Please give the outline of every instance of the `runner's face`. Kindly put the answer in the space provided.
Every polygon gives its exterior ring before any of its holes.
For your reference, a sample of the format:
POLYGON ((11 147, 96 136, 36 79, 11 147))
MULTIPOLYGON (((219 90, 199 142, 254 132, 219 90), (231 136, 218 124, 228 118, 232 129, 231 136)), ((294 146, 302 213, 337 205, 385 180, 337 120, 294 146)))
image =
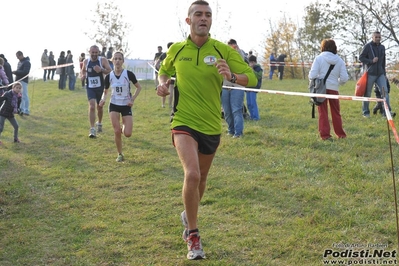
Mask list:
POLYGON ((113 57, 113 62, 115 67, 119 68, 120 66, 121 68, 124 62, 123 56, 119 53, 115 53, 113 57))
POLYGON ((96 61, 98 59, 99 49, 94 47, 92 48, 91 48, 89 52, 90 54, 91 59, 92 61, 96 61))
POLYGON ((186 20, 189 25, 190 25, 191 31, 192 34, 203 37, 208 36, 212 23, 212 11, 210 7, 209 6, 201 5, 193 5, 192 8, 190 16, 186 20))

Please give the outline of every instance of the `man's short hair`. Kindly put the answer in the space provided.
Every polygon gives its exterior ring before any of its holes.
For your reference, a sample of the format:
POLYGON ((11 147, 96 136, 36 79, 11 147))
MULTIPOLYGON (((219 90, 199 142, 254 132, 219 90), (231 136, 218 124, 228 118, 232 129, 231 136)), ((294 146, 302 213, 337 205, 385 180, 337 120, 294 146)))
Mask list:
POLYGON ((256 64, 257 60, 256 56, 252 55, 250 57, 249 55, 248 61, 251 62, 255 62, 256 64))
POLYGON ((237 45, 237 41, 233 39, 230 39, 228 42, 229 45, 237 45))
POLYGON ((195 5, 202 5, 209 6, 209 3, 203 0, 196 0, 198 1, 194 1, 190 6, 188 10, 188 16, 190 16, 192 10, 192 6, 195 5))

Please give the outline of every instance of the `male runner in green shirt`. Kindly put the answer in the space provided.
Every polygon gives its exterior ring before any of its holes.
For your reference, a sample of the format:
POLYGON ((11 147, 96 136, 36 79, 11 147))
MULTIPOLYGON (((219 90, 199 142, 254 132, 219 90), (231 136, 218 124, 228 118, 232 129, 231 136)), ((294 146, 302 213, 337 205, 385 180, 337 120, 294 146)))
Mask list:
POLYGON ((186 22, 190 27, 190 36, 183 42, 174 43, 169 49, 159 71, 158 80, 157 95, 164 96, 169 95, 169 86, 172 76, 176 74, 176 82, 175 107, 173 120, 171 124, 172 132, 172 140, 184 170, 184 181, 182 195, 185 208, 181 215, 182 221, 185 228, 183 232, 183 239, 187 242, 188 250, 187 259, 201 259, 205 258, 201 243, 197 222, 197 215, 200 201, 205 191, 207 176, 218 146, 222 129, 221 108, 221 93, 223 80, 225 79, 243 86, 255 87, 258 81, 252 70, 243 60, 238 52, 229 46, 210 37, 209 33, 212 22, 212 11, 207 1, 195 1, 190 5, 186 22))

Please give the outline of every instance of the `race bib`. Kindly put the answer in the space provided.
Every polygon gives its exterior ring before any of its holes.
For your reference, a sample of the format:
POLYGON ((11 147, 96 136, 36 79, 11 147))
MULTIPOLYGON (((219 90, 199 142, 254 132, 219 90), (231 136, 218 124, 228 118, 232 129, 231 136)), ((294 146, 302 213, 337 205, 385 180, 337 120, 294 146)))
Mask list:
POLYGON ((95 76, 97 77, 88 77, 89 88, 96 88, 101 87, 101 81, 99 76, 95 76))
POLYGON ((124 98, 128 96, 129 92, 129 88, 126 86, 122 86, 124 85, 120 82, 117 82, 113 84, 115 94, 119 97, 117 98, 124 98))

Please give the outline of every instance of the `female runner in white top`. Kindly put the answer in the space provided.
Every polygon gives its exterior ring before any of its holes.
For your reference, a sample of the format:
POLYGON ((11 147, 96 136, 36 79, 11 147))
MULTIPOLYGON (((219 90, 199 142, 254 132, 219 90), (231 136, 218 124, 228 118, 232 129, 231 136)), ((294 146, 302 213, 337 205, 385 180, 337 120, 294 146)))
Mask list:
POLYGON ((124 156, 122 152, 122 132, 127 138, 132 135, 133 124, 132 107, 135 100, 139 94, 142 88, 139 82, 138 82, 134 73, 123 68, 124 56, 122 52, 115 52, 112 58, 112 61, 114 65, 114 70, 105 77, 104 83, 105 85, 103 94, 99 105, 104 106, 108 92, 108 89, 111 88, 111 97, 109 105, 109 114, 114 131, 115 142, 118 153, 117 162, 121 162, 124 160, 124 156), (136 88, 135 92, 132 96, 130 82, 132 82, 136 88), (122 127, 120 123, 120 117, 122 117, 122 127))

